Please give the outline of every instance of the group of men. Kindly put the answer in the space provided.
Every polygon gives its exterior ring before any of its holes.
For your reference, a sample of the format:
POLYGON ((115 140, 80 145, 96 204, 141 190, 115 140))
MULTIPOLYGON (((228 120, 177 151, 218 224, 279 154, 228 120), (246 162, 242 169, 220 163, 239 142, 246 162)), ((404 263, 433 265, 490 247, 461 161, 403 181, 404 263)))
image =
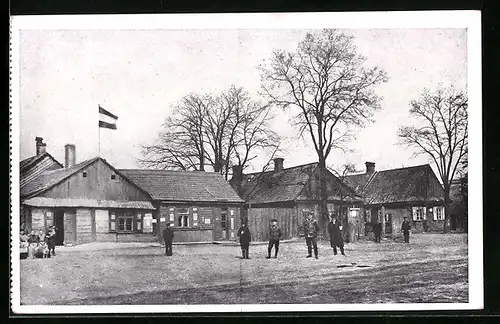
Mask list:
MULTIPOLYGON (((319 229, 316 219, 313 218, 314 213, 309 213, 303 223, 304 234, 308 251, 307 258, 312 257, 313 250, 315 258, 318 259, 318 251, 317 240, 319 229)), ((330 238, 330 244, 333 249, 334 255, 337 255, 337 247, 340 248, 341 254, 345 256, 344 245, 341 232, 342 228, 337 223, 336 218, 333 213, 330 216, 330 221, 328 225, 328 231, 330 238)), ((279 243, 282 236, 282 232, 276 219, 272 219, 269 229, 268 256, 265 258, 270 259, 273 248, 274 248, 274 258, 277 258, 279 250, 279 243)), ((249 259, 249 247, 251 240, 251 233, 246 223, 243 223, 239 229, 237 235, 240 240, 240 244, 242 252, 242 259, 249 259)))
MULTIPOLYGON (((313 250, 316 259, 318 259, 318 251, 317 240, 319 229, 318 225, 313 213, 308 213, 303 224, 304 234, 308 251, 307 258, 311 258, 313 250)), ((337 248, 339 248, 342 255, 346 255, 344 249, 344 244, 342 236, 342 226, 337 223, 337 216, 333 213, 329 213, 329 222, 327 228, 330 240, 330 245, 333 250, 334 255, 337 255, 337 248)), ((272 219, 269 229, 269 238, 267 259, 271 258, 272 249, 274 248, 274 258, 278 258, 279 244, 282 237, 282 232, 276 219, 272 219)), ((240 243, 242 259, 250 259, 249 254, 249 249, 252 236, 247 224, 243 222, 237 233, 240 243)), ((163 232, 163 237, 165 244, 165 253, 168 257, 172 255, 172 245, 174 233, 170 223, 169 222, 163 232)), ((410 224, 405 216, 402 226, 402 231, 404 235, 405 242, 409 243, 410 224)), ((380 244, 380 239, 383 226, 379 223, 374 226, 375 241, 380 244)))

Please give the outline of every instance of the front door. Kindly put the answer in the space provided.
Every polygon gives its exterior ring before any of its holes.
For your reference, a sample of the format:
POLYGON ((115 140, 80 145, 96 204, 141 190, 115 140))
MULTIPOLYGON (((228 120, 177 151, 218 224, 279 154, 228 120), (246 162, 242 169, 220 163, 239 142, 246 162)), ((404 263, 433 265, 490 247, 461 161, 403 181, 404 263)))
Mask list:
POLYGON ((54 225, 56 229, 56 234, 55 241, 57 246, 60 246, 64 244, 64 211, 60 210, 56 210, 54 214, 54 225))
POLYGON ((76 212, 77 211, 74 210, 70 211, 65 211, 64 214, 64 242, 65 244, 72 243, 76 243, 76 212))
POLYGON ((229 238, 228 231, 228 209, 226 208, 213 208, 213 218, 214 222, 213 227, 213 235, 214 241, 226 240, 229 238))

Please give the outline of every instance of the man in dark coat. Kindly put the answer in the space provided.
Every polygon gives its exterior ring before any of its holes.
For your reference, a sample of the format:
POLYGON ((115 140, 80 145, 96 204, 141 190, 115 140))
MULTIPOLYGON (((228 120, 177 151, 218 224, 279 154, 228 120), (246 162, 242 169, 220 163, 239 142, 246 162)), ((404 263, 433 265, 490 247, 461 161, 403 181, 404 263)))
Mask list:
POLYGON ((376 243, 380 243, 381 241, 382 225, 378 220, 376 224, 374 224, 373 233, 374 231, 375 241, 376 243))
POLYGON ((51 252, 55 257, 56 234, 55 226, 50 226, 48 231, 47 232, 45 237, 46 237, 47 244, 49 251, 48 257, 49 256, 50 258, 51 252))
POLYGON ((170 223, 167 223, 167 225, 165 229, 163 231, 163 237, 165 245, 165 254, 168 256, 172 256, 172 244, 174 236, 174 233, 170 223))
POLYGON ((268 254, 267 259, 271 258, 271 252, 274 245, 275 251, 274 258, 277 258, 278 253, 279 249, 279 241, 282 236, 282 232, 280 228, 277 223, 277 219, 273 219, 272 218, 271 223, 269 230, 269 237, 268 254))
POLYGON ((411 228, 409 221, 408 221, 406 216, 404 216, 404 221, 403 221, 401 229, 403 233, 404 237, 404 239, 405 243, 409 243, 410 228, 411 228))
POLYGON ((246 224, 247 223, 242 223, 242 224, 238 231, 237 235, 240 239, 240 244, 242 252, 242 259, 249 259, 249 247, 251 240, 251 234, 249 229, 246 224))
POLYGON ((312 256, 312 250, 314 249, 315 258, 318 259, 318 258, 317 235, 319 230, 319 228, 316 221, 313 217, 313 213, 309 213, 306 218, 303 225, 304 225, 304 232, 306 240, 306 244, 308 249, 308 258, 312 256))
POLYGON ((330 238, 330 242, 331 246, 333 249, 334 255, 337 255, 337 247, 339 247, 341 252, 341 254, 345 256, 343 239, 340 226, 337 223, 335 216, 332 213, 330 216, 330 221, 328 224, 328 231, 330 238))

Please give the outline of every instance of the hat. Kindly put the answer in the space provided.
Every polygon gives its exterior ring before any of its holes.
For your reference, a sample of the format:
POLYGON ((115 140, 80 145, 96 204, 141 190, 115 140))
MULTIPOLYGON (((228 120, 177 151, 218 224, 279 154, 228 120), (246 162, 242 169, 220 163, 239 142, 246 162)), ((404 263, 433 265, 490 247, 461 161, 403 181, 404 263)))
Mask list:
POLYGON ((271 222, 277 222, 277 219, 273 219, 275 218, 271 219, 271 222))

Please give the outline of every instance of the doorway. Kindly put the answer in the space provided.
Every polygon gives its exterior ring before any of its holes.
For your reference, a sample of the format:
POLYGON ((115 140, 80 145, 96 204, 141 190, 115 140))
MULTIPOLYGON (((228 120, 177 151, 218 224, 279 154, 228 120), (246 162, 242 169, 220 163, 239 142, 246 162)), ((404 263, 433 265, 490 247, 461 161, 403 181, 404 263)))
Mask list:
POLYGON ((60 210, 57 210, 54 214, 54 225, 56 229, 56 239, 55 237, 56 246, 62 246, 64 243, 64 211, 60 210))

